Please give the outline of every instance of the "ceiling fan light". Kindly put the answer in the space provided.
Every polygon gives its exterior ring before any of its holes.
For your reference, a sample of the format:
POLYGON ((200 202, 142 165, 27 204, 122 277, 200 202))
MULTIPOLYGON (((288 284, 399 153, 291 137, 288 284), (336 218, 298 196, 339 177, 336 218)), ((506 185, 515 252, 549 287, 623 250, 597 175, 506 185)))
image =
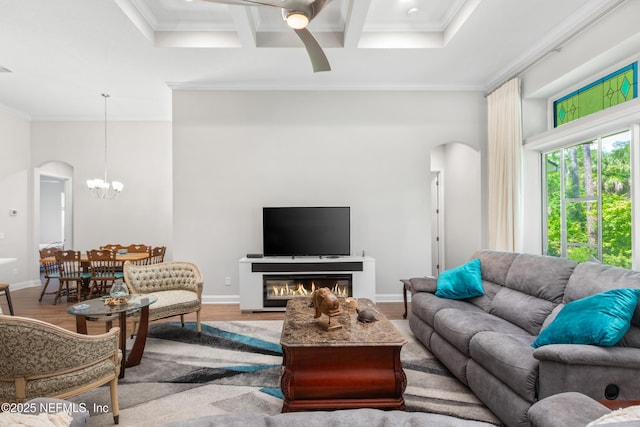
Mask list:
POLYGON ((302 29, 306 28, 309 23, 309 18, 304 12, 293 11, 287 14, 286 21, 288 26, 294 29, 302 29))

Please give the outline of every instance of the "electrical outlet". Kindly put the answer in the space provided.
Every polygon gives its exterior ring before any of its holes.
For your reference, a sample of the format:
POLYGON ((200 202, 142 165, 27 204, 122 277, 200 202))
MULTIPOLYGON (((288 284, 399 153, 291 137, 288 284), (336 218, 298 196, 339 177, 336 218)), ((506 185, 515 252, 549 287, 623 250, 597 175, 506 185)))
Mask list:
POLYGON ((229 277, 225 277, 225 284, 226 286, 230 286, 231 284, 231 278, 229 277))

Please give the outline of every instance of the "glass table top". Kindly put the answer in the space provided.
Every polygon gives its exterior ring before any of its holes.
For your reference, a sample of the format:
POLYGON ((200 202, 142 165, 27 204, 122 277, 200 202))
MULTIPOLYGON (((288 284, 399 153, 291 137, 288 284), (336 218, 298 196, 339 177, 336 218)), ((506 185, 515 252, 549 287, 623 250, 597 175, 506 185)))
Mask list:
POLYGON ((105 305, 105 297, 83 301, 68 308, 67 313, 78 316, 90 316, 109 315, 124 312, 133 312, 157 302, 158 297, 152 294, 145 294, 143 295, 130 295, 126 304, 114 305, 105 305))

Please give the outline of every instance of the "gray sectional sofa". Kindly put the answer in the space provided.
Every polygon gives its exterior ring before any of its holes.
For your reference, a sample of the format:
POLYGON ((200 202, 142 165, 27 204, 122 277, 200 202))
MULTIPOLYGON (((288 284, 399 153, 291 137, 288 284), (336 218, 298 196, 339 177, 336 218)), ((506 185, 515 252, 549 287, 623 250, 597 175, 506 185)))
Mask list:
POLYGON ((609 289, 624 288, 640 288, 640 273, 590 262, 580 264, 561 258, 496 251, 480 251, 471 257, 480 259, 484 295, 463 300, 439 298, 435 294, 437 281, 432 278, 413 278, 408 281, 412 291, 410 326, 416 337, 461 381, 509 427, 531 425, 527 411, 536 402, 548 396, 570 391, 580 392, 596 400, 609 399, 640 400, 640 308, 636 308, 629 330, 620 343, 612 347, 577 344, 552 344, 533 349, 532 345, 542 328, 548 326, 565 304, 609 289))

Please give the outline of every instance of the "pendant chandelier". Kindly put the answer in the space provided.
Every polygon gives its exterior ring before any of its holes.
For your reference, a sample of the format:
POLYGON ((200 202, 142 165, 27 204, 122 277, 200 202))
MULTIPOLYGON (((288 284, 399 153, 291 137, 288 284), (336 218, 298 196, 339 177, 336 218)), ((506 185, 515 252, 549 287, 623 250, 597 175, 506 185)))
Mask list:
POLYGON ((87 180, 87 185, 92 195, 97 198, 110 199, 116 198, 122 191, 124 187, 123 183, 118 181, 109 182, 108 177, 107 145, 107 101, 110 96, 109 94, 103 94, 101 95, 104 99, 104 175, 103 179, 99 178, 87 180))

